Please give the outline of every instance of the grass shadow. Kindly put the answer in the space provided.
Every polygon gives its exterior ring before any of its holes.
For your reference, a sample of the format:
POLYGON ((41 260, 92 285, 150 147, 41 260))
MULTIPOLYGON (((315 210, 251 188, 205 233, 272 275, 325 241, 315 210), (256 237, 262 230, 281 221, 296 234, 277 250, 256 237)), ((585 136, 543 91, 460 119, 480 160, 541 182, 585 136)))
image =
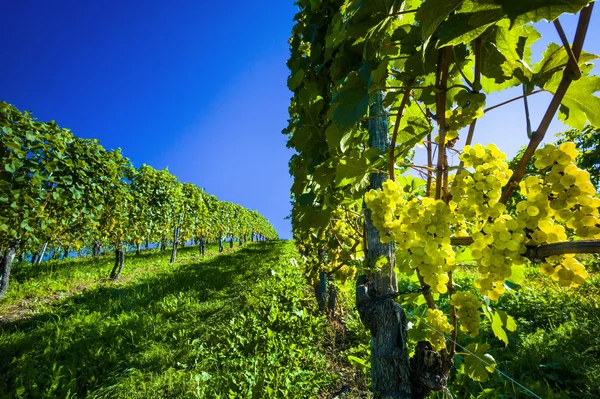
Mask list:
MULTIPOLYGON (((235 305, 236 298, 267 274, 255 263, 279 256, 281 244, 274 242, 263 242, 245 246, 237 251, 193 262, 166 267, 129 283, 98 286, 60 301, 48 311, 29 319, 0 325, 0 374, 5 376, 0 382, 0 392, 6 392, 8 397, 14 397, 19 392, 27 392, 34 397, 62 397, 70 395, 84 396, 97 389, 110 386, 132 370, 151 372, 161 372, 173 367, 179 357, 192 350, 194 340, 203 335, 207 319, 224 309, 235 305)), ((185 248, 183 252, 195 249, 185 248)))

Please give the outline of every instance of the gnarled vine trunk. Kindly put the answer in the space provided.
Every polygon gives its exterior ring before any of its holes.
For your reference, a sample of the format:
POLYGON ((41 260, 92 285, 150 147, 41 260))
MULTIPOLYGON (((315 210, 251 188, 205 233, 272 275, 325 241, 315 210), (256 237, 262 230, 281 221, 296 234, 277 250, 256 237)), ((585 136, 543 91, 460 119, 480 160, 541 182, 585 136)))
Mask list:
POLYGON ((5 250, 0 262, 0 300, 3 299, 6 294, 8 289, 11 269, 12 264, 20 245, 20 240, 13 240, 9 245, 7 249, 5 250))
POLYGON ((172 252, 170 262, 172 264, 175 262, 176 258, 178 245, 179 233, 179 227, 175 227, 174 231, 174 235, 172 252))
POLYGON ((113 268, 111 272, 110 279, 114 280, 118 279, 120 277, 123 270, 124 264, 124 250, 120 248, 116 249, 115 250, 115 263, 113 268))
MULTIPOLYGON (((391 243, 381 244, 379 233, 373 224, 371 211, 365 207, 365 227, 367 238, 367 264, 370 270, 375 271, 371 275, 359 277, 356 286, 356 303, 362 322, 371 331, 371 366, 372 388, 376 397, 384 399, 399 398, 412 398, 408 352, 406 346, 406 332, 407 324, 404 310, 394 299, 397 288, 397 282, 394 270, 394 251, 391 243), (383 256, 387 261, 378 271, 375 265, 383 256)), ((377 91, 373 95, 369 116, 376 117, 369 120, 369 146, 385 151, 389 150, 388 129, 387 117, 383 105, 383 92, 377 91)), ((370 189, 379 189, 388 177, 385 173, 370 173, 370 189)))
POLYGON ((205 240, 202 236, 199 241, 199 247, 200 255, 204 256, 205 254, 205 240))

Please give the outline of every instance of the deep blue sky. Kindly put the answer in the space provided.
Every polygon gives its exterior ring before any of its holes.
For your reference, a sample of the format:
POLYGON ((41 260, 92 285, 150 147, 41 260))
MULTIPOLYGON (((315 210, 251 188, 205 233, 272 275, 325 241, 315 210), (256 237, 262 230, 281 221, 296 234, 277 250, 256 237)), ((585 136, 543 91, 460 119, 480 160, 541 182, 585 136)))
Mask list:
POLYGON ((69 127, 77 137, 98 138, 107 150, 120 147, 136 166, 145 163, 161 169, 166 167, 183 181, 191 181, 221 199, 231 201, 258 211, 270 219, 282 237, 289 237, 290 223, 283 218, 289 214, 289 189, 291 184, 287 164, 292 153, 285 147, 285 136, 280 133, 287 123, 287 111, 290 95, 286 86, 287 76, 288 40, 296 10, 292 1, 272 0, 215 2, 201 1, 70 1, 21 0, 2 2, 0 30, 3 41, 0 51, 0 98, 22 109, 32 110, 40 120, 55 120, 62 127, 69 127))
MULTIPOLYGON (((290 179, 287 164, 291 153, 285 146, 285 137, 280 133, 287 123, 287 110, 290 94, 286 86, 288 49, 287 40, 291 31, 295 9, 292 0, 258 0, 250 3, 234 0, 228 2, 188 1, 70 1, 21 0, 3 2, 0 32, 4 40, 0 50, 0 99, 33 112, 41 120, 56 120, 60 126, 70 128, 78 137, 99 138, 106 149, 121 148, 136 166, 146 163, 160 169, 166 167, 183 181, 190 181, 219 197, 259 211, 271 221, 282 237, 290 237, 288 216, 290 179)), ((511 155, 525 142, 522 104, 516 103, 505 111, 486 116, 478 126, 479 139, 496 142, 511 155)), ((596 8, 585 48, 589 52, 600 53, 599 36, 600 9, 596 8)), ((541 53, 549 40, 559 41, 551 25, 541 28, 546 37, 534 50, 541 53)), ((576 21, 574 17, 561 18, 571 39, 576 21)), ((532 107, 540 112, 549 99, 539 94, 532 107)), ((553 123, 549 136, 563 129, 560 123, 553 123)))

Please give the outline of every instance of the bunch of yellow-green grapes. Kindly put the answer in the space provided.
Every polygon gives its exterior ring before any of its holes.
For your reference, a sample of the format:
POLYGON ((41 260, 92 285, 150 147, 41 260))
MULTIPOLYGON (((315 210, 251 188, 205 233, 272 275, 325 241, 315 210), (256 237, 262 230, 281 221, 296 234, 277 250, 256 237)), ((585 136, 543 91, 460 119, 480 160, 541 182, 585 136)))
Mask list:
POLYGON ((334 275, 336 279, 337 280, 343 283, 349 280, 353 280, 355 276, 357 271, 356 267, 352 266, 344 265, 335 272, 334 275))
POLYGON ((426 323, 430 326, 427 330, 428 339, 435 351, 440 351, 445 348, 445 338, 440 334, 450 334, 453 330, 453 326, 449 323, 445 314, 440 309, 428 309, 426 317, 426 323))
POLYGON ((408 201, 403 198, 404 190, 392 180, 384 182, 382 190, 372 190, 365 195, 365 201, 367 205, 373 212, 373 222, 380 231, 382 242, 394 241, 399 251, 407 250, 410 254, 410 267, 418 270, 426 283, 432 287, 432 291, 440 293, 447 293, 448 271, 453 270, 455 266, 455 254, 450 244, 451 227, 456 221, 455 215, 447 204, 440 200, 435 200, 431 198, 414 198, 408 201))
MULTIPOLYGON (((567 230, 582 238, 600 238, 600 221, 598 217, 598 209, 600 205, 600 198, 594 197, 595 189, 591 182, 589 173, 578 168, 574 162, 578 154, 574 144, 569 142, 557 146, 550 144, 536 151, 534 165, 540 172, 540 176, 529 176, 520 183, 521 192, 527 199, 517 204, 517 217, 525 222, 527 231, 527 244, 537 245, 554 242, 567 241, 567 230)), ((550 276, 564 286, 579 286, 584 282, 588 275, 583 266, 571 255, 558 255, 547 258, 540 271, 550 276)))
POLYGON ((410 267, 418 270, 425 282, 431 287, 433 292, 446 293, 447 289, 448 277, 447 273, 455 268, 455 254, 450 244, 451 228, 455 221, 455 216, 447 204, 442 201, 426 197, 421 199, 413 199, 405 204, 404 213, 392 230, 392 235, 399 249, 408 250, 411 255, 410 260, 410 267))
POLYGON ((475 232, 472 236, 474 241, 470 247, 473 258, 477 260, 481 277, 475 280, 474 284, 482 293, 493 300, 497 300, 504 291, 504 281, 511 276, 513 264, 524 264, 526 259, 522 256, 527 250, 524 244, 525 236, 524 227, 526 223, 514 219, 509 215, 504 214, 486 224, 480 232, 475 232))
POLYGON ((474 223, 476 227, 482 225, 489 217, 496 218, 505 211, 504 205, 498 202, 504 186, 508 181, 512 173, 505 161, 506 156, 493 144, 486 146, 478 144, 472 146, 465 146, 460 158, 466 169, 461 170, 455 177, 450 192, 452 199, 451 203, 455 204, 457 214, 474 223))
POLYGON ((338 239, 343 242, 347 242, 353 240, 354 232, 350 225, 344 219, 346 215, 342 212, 338 214, 338 212, 334 212, 332 217, 338 219, 334 221, 332 228, 332 232, 334 236, 338 239))
POLYGON ((477 337, 480 327, 480 312, 479 310, 482 304, 474 294, 470 292, 457 292, 451 296, 450 304, 457 308, 457 316, 461 323, 460 331, 467 333, 473 337, 477 337))
POLYGON ((545 274, 551 276, 554 281, 558 281, 561 286, 566 287, 572 286, 575 287, 582 285, 589 276, 584 266, 575 259, 573 254, 551 256, 546 258, 540 269, 545 274))
POLYGON ((483 116, 483 107, 485 106, 486 94, 472 92, 465 90, 461 90, 455 95, 454 99, 457 103, 458 107, 454 109, 446 111, 445 115, 447 128, 446 137, 446 142, 453 140, 458 137, 458 131, 472 123, 473 120, 483 116))
MULTIPOLYGON (((598 209, 600 205, 600 199, 595 197, 595 188, 591 182, 589 173, 578 168, 574 162, 578 154, 574 143, 566 142, 557 147, 551 144, 537 150, 535 154, 536 159, 534 165, 538 169, 545 172, 543 176, 546 190, 550 201, 550 206, 556 215, 556 219, 567 223, 566 227, 573 230, 577 236, 584 238, 600 238, 600 230, 598 216, 598 209)), ((526 185, 528 190, 532 190, 530 185, 526 185)))
POLYGON ((403 190, 393 180, 388 180, 383 183, 381 190, 371 190, 365 193, 365 203, 372 212, 372 219, 374 226, 381 232, 381 241, 385 243, 393 240, 389 233, 392 227, 392 222, 396 220, 398 215, 395 215, 397 211, 401 213, 405 203, 404 194, 403 190))

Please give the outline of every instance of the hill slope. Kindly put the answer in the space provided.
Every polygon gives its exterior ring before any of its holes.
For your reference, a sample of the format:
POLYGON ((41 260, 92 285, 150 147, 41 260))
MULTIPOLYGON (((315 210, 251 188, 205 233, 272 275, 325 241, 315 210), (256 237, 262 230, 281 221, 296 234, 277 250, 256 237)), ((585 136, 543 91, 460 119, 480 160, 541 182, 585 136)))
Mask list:
POLYGON ((3 324, 0 328, 0 373, 0 392, 2 397, 116 397, 139 398, 186 397, 315 397, 332 382, 327 361, 318 346, 323 340, 325 319, 311 314, 314 304, 305 294, 305 283, 292 258, 297 256, 292 242, 280 241, 249 244, 233 252, 202 260, 197 258, 192 248, 181 253, 182 261, 173 266, 154 267, 137 278, 117 284, 99 284, 48 307, 32 318, 3 324))

